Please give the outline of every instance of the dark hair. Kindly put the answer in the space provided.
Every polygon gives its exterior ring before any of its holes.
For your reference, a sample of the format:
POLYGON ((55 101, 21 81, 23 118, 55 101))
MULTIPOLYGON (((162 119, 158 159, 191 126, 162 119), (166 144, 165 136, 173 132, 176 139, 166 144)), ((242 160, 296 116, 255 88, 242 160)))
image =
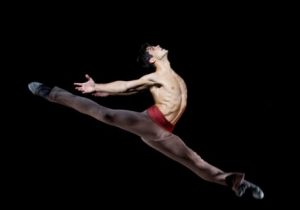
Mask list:
POLYGON ((146 43, 142 45, 139 51, 139 53, 137 58, 137 62, 144 68, 150 69, 155 67, 154 66, 151 62, 150 64, 150 60, 152 56, 153 55, 151 55, 147 52, 147 48, 152 45, 148 44, 150 43, 146 43))

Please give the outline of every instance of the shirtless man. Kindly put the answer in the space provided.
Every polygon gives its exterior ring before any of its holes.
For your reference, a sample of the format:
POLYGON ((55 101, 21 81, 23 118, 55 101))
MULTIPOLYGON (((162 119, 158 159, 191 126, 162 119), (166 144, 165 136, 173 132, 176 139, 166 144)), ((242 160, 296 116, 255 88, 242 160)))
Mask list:
POLYGON ((31 82, 28 86, 30 91, 35 95, 41 96, 49 101, 69 107, 88 115, 102 122, 125 130, 140 136, 145 143, 172 159, 180 163, 188 168, 204 180, 230 187, 235 193, 239 197, 248 192, 256 199, 262 199, 264 196, 263 191, 257 186, 250 182, 245 180, 243 173, 225 172, 208 163, 182 141, 180 137, 172 133, 175 125, 185 110, 187 103, 187 89, 184 81, 171 67, 167 56, 169 52, 159 46, 143 45, 141 52, 140 59, 146 65, 154 67, 154 72, 146 75, 136 80, 128 81, 116 81, 104 84, 96 84, 89 75, 85 75, 87 80, 85 83, 74 83, 76 89, 84 94, 90 93, 96 96, 103 97, 113 95, 124 95, 133 94, 145 89, 149 89, 154 99, 155 104, 143 112, 137 112, 126 110, 117 110, 104 107, 93 101, 85 97, 78 96, 58 87, 51 88, 39 82, 31 82))

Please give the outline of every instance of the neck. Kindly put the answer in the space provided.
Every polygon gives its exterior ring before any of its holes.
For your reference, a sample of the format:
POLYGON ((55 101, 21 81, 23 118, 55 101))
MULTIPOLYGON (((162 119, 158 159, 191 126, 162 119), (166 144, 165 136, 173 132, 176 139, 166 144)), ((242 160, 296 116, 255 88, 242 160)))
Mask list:
POLYGON ((167 57, 164 58, 155 62, 156 71, 162 71, 171 70, 170 62, 169 61, 167 58, 167 57))

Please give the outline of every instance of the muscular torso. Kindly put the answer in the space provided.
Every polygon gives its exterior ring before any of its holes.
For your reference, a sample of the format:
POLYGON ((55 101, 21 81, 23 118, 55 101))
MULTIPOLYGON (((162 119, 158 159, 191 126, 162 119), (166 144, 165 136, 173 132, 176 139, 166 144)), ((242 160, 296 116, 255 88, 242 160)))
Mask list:
POLYGON ((164 115, 166 119, 170 122, 175 125, 183 113, 186 107, 187 101, 187 89, 185 83, 182 78, 178 75, 172 70, 168 71, 162 72, 155 72, 153 75, 154 80, 160 84, 160 86, 153 86, 149 89, 152 94, 156 105, 164 115))

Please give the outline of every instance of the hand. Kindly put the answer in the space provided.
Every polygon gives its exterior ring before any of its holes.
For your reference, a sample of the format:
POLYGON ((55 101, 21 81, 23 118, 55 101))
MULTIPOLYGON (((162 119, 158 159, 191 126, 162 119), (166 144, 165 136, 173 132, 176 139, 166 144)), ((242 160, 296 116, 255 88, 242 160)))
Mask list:
POLYGON ((95 90, 95 83, 93 79, 87 74, 85 76, 87 80, 86 82, 82 83, 74 83, 75 87, 76 85, 75 89, 83 93, 83 94, 88 93, 94 92, 95 90))

